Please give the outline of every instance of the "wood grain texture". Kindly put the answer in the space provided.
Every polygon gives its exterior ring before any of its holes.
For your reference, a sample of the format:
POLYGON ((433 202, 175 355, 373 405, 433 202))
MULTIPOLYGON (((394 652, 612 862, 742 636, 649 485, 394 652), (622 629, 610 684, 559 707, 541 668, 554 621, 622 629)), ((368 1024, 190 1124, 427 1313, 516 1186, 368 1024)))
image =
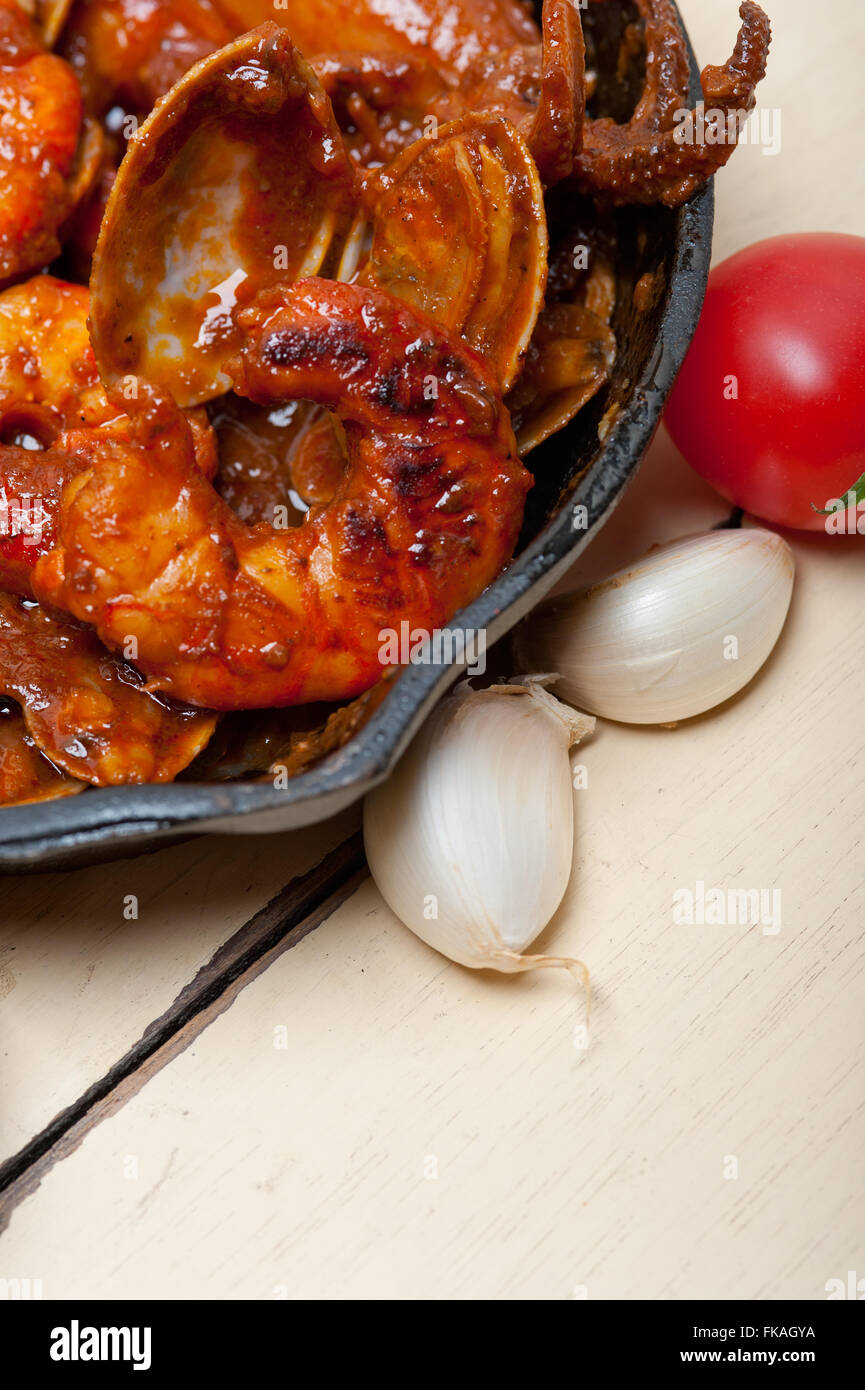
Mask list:
MULTIPOLYGON (((146 1077, 129 1078, 15 1210, 0 1244, 0 1277, 41 1277, 45 1296, 371 1298, 825 1297, 825 1281, 865 1267, 861 1158, 865 1136, 862 1024, 865 784, 861 709, 865 548, 859 539, 793 538, 798 578, 788 627, 763 674, 725 708, 669 731, 604 725, 579 754, 589 785, 577 793, 576 869, 565 902, 541 944, 585 958, 593 972, 595 1007, 589 1048, 580 1047, 581 1003, 566 976, 501 979, 452 967, 402 929, 369 882, 309 937, 252 972, 146 1077), (672 896, 696 885, 781 890, 781 928, 676 925, 672 896)), ((114 908, 125 878, 69 875, 2 889, 18 957, 20 919, 38 946, 17 990, 0 1002, 6 1115, 21 1136, 118 1056, 146 1022, 242 920, 240 899, 263 903, 277 884, 270 842, 221 842, 203 866, 203 846, 179 847, 142 862, 139 882, 160 881, 147 924, 121 930, 114 908), (77 919, 71 948, 62 929, 72 904, 77 919), (100 963, 85 987, 92 940, 100 963)), ((859 116, 865 19, 854 0, 816 10, 808 0, 768 0, 776 35, 762 103, 781 109, 782 149, 776 157, 745 147, 718 180, 717 257, 766 234, 797 229, 865 230, 865 137, 859 116)), ((662 433, 613 519, 565 582, 593 579, 667 538, 718 523, 728 509, 688 470, 662 433)), ((730 51, 736 24, 733 0, 680 0, 701 60, 716 63, 730 51)))
POLYGON ((588 961, 597 995, 590 1047, 579 1049, 580 1002, 567 977, 492 979, 449 965, 401 929, 370 884, 298 947, 253 981, 191 1046, 85 1140, 14 1212, 0 1251, 3 1270, 42 1278, 46 1293, 164 1297, 425 1297, 568 1298, 585 1287, 589 1297, 821 1297, 826 1280, 860 1265, 865 1231, 858 1179, 865 1126, 861 1085, 863 984, 861 838, 865 800, 858 733, 842 713, 859 681, 865 554, 806 540, 796 544, 799 584, 788 629, 763 675, 725 710, 672 731, 605 727, 580 753, 590 784, 577 794, 577 872, 545 944, 588 961), (776 936, 745 926, 680 926, 672 920, 673 893, 702 879, 707 885, 781 888, 783 925, 776 936))
POLYGON ((0 1165, 102 1076, 162 1013, 216 951, 248 919, 284 885, 317 862, 356 826, 358 813, 354 811, 299 833, 254 839, 221 837, 199 840, 151 855, 70 873, 4 878, 0 884, 0 1165), (125 917, 131 896, 136 899, 137 920, 125 917))
POLYGON ((32 1139, 24 1149, 0 1165, 0 1233, 4 1230, 12 1213, 25 1194, 35 1191, 51 1168, 74 1151, 89 1132, 141 1090, 158 1071, 186 1049, 219 1014, 230 1007, 238 992, 265 970, 281 953, 294 947, 336 910, 368 875, 360 832, 343 841, 309 872, 290 882, 218 949, 162 1015, 153 1021, 133 1046, 64 1111, 32 1139))
MULTIPOLYGON (((820 7, 811 0, 764 0, 772 23, 773 35, 767 74, 758 91, 758 107, 780 113, 780 153, 771 156, 754 144, 738 149, 716 182, 718 197, 714 247, 717 260, 760 238, 786 232, 825 230, 865 233, 865 127, 861 119, 861 65, 865 42, 865 16, 855 0, 834 0, 820 7)), ((736 0, 678 0, 700 63, 721 63, 731 51, 738 21, 736 0)))

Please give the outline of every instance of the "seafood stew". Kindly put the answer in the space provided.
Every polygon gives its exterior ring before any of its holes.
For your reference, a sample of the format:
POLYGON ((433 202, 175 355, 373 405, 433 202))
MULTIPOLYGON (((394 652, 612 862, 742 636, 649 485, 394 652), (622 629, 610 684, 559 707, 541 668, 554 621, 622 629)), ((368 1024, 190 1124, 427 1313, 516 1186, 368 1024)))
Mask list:
MULTIPOLYGON (((197 35, 199 66, 179 74, 149 60, 114 68, 98 12, 131 17, 132 6, 74 5, 56 45, 82 87, 80 146, 99 143, 85 193, 69 169, 57 258, 31 265, 26 237, 0 296, 0 465, 6 498, 31 500, 0 536, 5 743, 19 754, 4 763, 0 864, 10 869, 72 863, 212 827, 252 832, 311 822, 352 801, 385 775, 460 662, 388 666, 379 655, 386 630, 482 630, 491 643, 541 597, 612 504, 650 438, 695 322, 707 270, 712 209, 704 150, 672 150, 662 133, 700 90, 672 5, 592 3, 586 11, 548 2, 533 44, 507 27, 527 23, 522 7, 487 3, 476 10, 509 31, 476 59, 418 51, 392 35, 377 49, 302 57, 290 17, 242 35, 227 6, 184 6, 184 14, 219 12, 222 30, 197 35), (21 663, 43 674, 24 701, 21 663), (278 151, 289 140, 297 158, 286 181, 278 151)), ((757 5, 744 3, 738 48, 727 66, 703 71, 703 94, 748 109, 764 63, 769 30, 757 5)))

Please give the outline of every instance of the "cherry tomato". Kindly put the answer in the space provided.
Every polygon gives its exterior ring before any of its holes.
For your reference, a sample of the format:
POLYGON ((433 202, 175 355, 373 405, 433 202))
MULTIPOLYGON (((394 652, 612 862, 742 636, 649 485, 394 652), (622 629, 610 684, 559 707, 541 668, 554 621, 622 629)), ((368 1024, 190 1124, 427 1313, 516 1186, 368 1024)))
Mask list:
POLYGON ((674 441, 693 468, 731 502, 775 524, 812 530, 824 530, 826 518, 813 511, 847 495, 865 472, 865 239, 850 234, 816 233, 774 237, 745 248, 713 269, 696 335, 667 405, 665 420, 674 441))

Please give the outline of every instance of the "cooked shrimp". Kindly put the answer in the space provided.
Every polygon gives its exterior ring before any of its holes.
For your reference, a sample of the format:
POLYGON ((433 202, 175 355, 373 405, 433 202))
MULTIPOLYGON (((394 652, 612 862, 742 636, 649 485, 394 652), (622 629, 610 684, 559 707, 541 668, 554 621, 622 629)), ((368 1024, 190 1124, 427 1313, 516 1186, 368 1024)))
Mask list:
MULTIPOLYGON (((130 422, 126 416, 104 429, 70 431, 60 434, 57 448, 36 450, 15 445, 0 445, 0 590, 28 597, 32 595, 33 570, 40 556, 51 550, 56 542, 61 503, 73 479, 97 466, 105 453, 106 441, 122 439, 129 432, 130 422)), ((185 412, 194 447, 196 464, 207 478, 214 474, 210 465, 216 454, 209 426, 202 426, 198 412, 185 412)))
POLYGON ((110 403, 100 381, 88 333, 89 291, 85 288, 43 274, 0 293, 0 442, 13 445, 21 435, 30 435, 45 448, 66 428, 101 426, 118 417, 118 407, 110 403))
MULTIPOLYGON (((109 399, 100 380, 88 334, 89 290, 44 274, 0 293, 0 589, 28 596, 31 592, 32 570, 39 556, 52 548, 61 496, 73 477, 94 465, 102 450, 105 437, 122 437, 129 432, 129 417, 109 399)), ((216 441, 204 409, 191 409, 187 414, 194 439, 197 464, 206 476, 213 477, 217 466, 216 441)))
MULTIPOLYGON (((118 106, 139 117, 147 115, 156 101, 198 61, 230 41, 241 30, 224 20, 209 0, 77 0, 63 30, 59 50, 79 77, 88 112, 99 117, 118 106)), ((269 18, 273 18, 273 5, 268 4, 269 18)), ((247 29, 257 21, 251 20, 241 27, 247 29)))
POLYGON ((57 539, 57 525, 62 497, 71 481, 86 465, 86 460, 66 450, 35 451, 21 447, 0 445, 0 590, 27 596, 31 596, 33 570, 39 557, 52 549, 57 539))
POLYGON ((214 0, 219 11, 237 26, 239 32, 276 17, 285 27, 303 53, 310 55, 332 49, 337 35, 341 48, 370 53, 416 53, 440 67, 461 73, 484 53, 538 42, 538 31, 521 0, 412 0, 412 4, 381 4, 379 0, 327 0, 281 0, 275 12, 272 0, 214 0))
MULTIPOLYGON (((68 431, 76 432, 76 448, 79 453, 85 446, 84 431, 95 430, 124 435, 128 427, 128 416, 109 400, 99 375, 89 336, 90 295, 88 289, 43 274, 0 293, 0 443, 13 444, 25 442, 25 447, 46 447, 68 431)), ((209 478, 217 471, 216 444, 204 410, 193 409, 188 412, 200 468, 209 478)), ((137 383, 131 377, 124 388, 134 395, 137 383)))
POLYGON ((75 197, 69 185, 79 141, 83 111, 81 92, 74 74, 64 60, 45 52, 40 36, 14 0, 0 0, 0 284, 49 262, 60 252, 58 230, 71 209, 75 197))
POLYGON ((516 543, 529 476, 517 458, 509 419, 479 357, 391 296, 356 286, 311 279, 264 293, 240 318, 244 347, 230 367, 237 391, 265 405, 302 397, 334 409, 345 427, 349 456, 345 477, 332 501, 289 532, 243 525, 195 468, 190 433, 170 401, 151 402, 139 417, 137 439, 107 442, 101 465, 75 479, 64 495, 57 548, 37 564, 33 587, 39 598, 93 624, 106 644, 116 649, 135 638, 138 664, 153 687, 198 705, 224 709, 347 699, 372 686, 382 674, 382 631, 401 619, 428 631, 442 625, 497 575, 516 543))
POLYGON ((20 703, 29 736, 57 767, 76 779, 100 786, 173 780, 209 741, 216 724, 216 715, 168 704, 143 691, 141 679, 130 665, 105 650, 93 632, 60 615, 47 613, 31 603, 0 594, 0 693, 20 703))

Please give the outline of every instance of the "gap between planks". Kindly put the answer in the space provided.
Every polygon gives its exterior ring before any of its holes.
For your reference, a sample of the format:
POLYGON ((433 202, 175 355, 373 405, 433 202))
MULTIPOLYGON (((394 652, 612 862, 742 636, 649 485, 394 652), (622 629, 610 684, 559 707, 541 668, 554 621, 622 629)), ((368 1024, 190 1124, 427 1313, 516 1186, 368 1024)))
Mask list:
MULTIPOLYGON (((16 1205, 38 1187, 45 1173, 77 1148, 89 1132, 105 1118, 117 1111, 157 1073, 202 1033, 213 1020, 227 1009, 245 986, 266 970, 273 960, 322 924, 355 890, 368 872, 360 831, 330 853, 306 874, 288 884, 221 946, 161 1016, 148 1026, 141 1037, 105 1074, 13 1156, 0 1165, 0 1234, 6 1227, 16 1205)), ((743 518, 742 509, 736 508, 712 529, 739 528, 743 518)))
POLYGON ((53 1166, 74 1151, 100 1122, 123 1107, 152 1077, 189 1046, 213 1020, 228 1009, 242 989, 266 970, 279 955, 295 946, 319 926, 354 892, 367 875, 361 832, 356 833, 300 878, 291 881, 229 938, 200 969, 161 1016, 148 1025, 140 1039, 96 1082, 14 1155, 0 1165, 0 1234, 5 1229, 16 1206, 36 1189, 53 1166))
MULTIPOLYGON (((214 1019, 227 1009, 245 986, 266 970, 273 960, 322 924, 354 892, 367 873, 360 831, 330 853, 306 874, 288 884, 221 946, 161 1016, 148 1026, 141 1037, 106 1073, 14 1155, 0 1165, 0 1233, 5 1230, 14 1209, 24 1197, 36 1190, 47 1171, 77 1148, 89 1132, 141 1090, 148 1081, 199 1036, 214 1019)), ((744 515, 738 507, 712 529, 738 528, 744 515)))

